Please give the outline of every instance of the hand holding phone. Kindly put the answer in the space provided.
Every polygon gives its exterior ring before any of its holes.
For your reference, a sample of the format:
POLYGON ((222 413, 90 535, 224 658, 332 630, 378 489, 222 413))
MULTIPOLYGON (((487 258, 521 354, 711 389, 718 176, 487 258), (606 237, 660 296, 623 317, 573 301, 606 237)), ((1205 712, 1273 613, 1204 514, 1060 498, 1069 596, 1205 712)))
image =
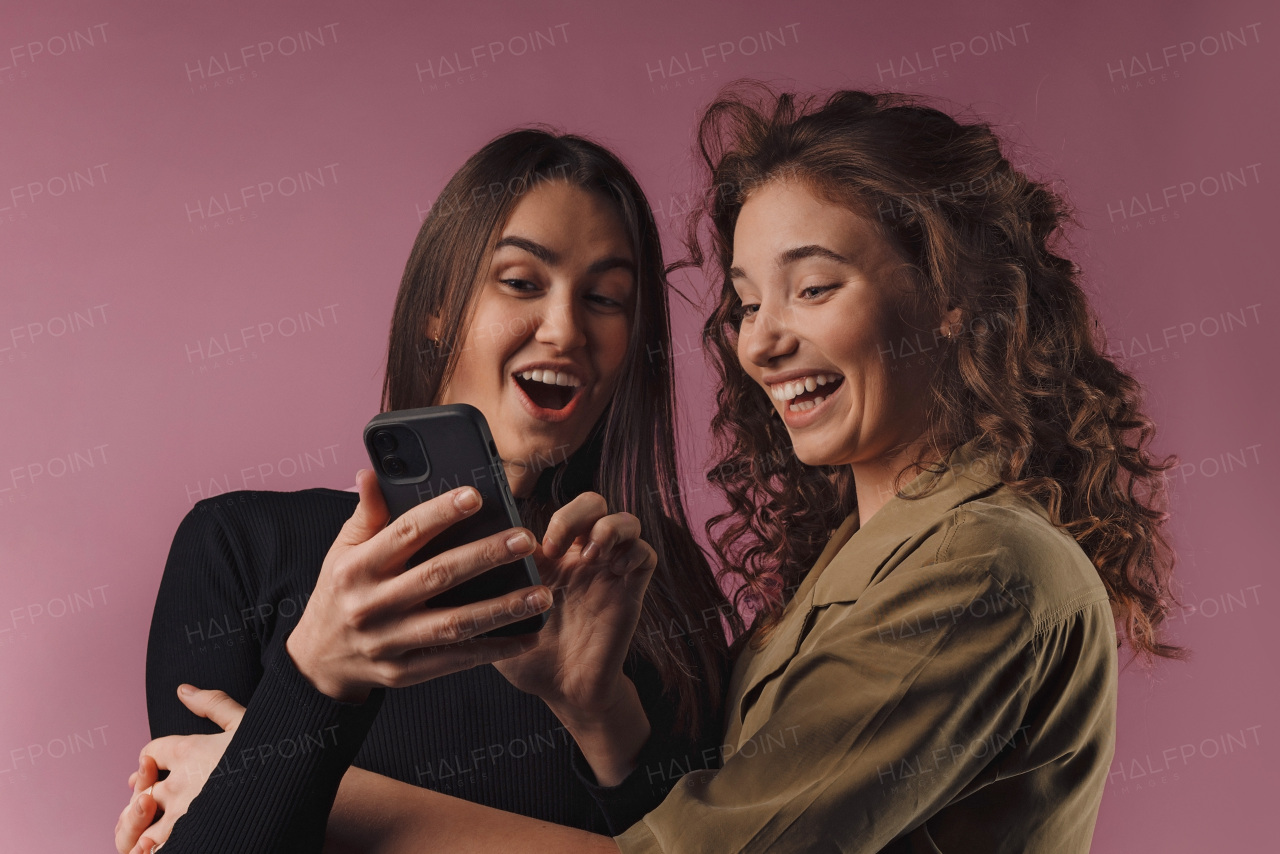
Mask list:
POLYGON ((485 506, 480 489, 470 484, 449 488, 413 505, 393 519, 373 471, 364 470, 356 477, 361 500, 326 556, 315 589, 298 624, 286 642, 287 651, 300 672, 321 692, 346 702, 362 702, 372 687, 403 687, 457 671, 522 654, 536 646, 536 634, 480 637, 489 631, 540 617, 552 604, 551 591, 535 582, 479 601, 441 604, 438 596, 496 568, 522 562, 537 546, 529 530, 509 527, 447 549, 438 548, 441 541, 460 522, 481 514, 485 506), (432 543, 437 543, 423 563, 411 560, 432 543))
MULTIPOLYGON (((471 485, 479 492, 482 504, 477 511, 434 537, 408 561, 412 567, 449 550, 521 525, 501 460, 482 412, 464 403, 384 413, 373 418, 365 428, 364 440, 393 521, 418 504, 444 492, 471 485)), ((494 599, 502 594, 541 583, 536 564, 531 554, 461 582, 427 601, 430 607, 444 607, 494 599)), ((487 631, 481 636, 516 635, 540 630, 546 619, 541 614, 487 631)))

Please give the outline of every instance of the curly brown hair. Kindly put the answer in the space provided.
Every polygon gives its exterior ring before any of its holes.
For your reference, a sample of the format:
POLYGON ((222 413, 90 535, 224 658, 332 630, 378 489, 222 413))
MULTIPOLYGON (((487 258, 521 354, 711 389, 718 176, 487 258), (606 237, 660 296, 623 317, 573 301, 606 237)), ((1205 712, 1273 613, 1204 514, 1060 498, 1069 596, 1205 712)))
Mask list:
MULTIPOLYGON (((718 305, 704 326, 704 339, 720 381, 713 425, 717 455, 707 477, 726 494, 729 510, 711 518, 706 528, 726 573, 739 582, 734 603, 753 615, 752 632, 766 638, 793 590, 839 524, 857 505, 849 466, 806 466, 791 452, 789 438, 766 395, 740 366, 736 348, 739 300, 729 280, 734 228, 744 203, 754 190, 773 180, 800 180, 824 198, 868 218, 910 266, 919 307, 939 318, 958 307, 961 319, 946 342, 938 333, 894 346, 893 358, 924 358, 933 361, 927 413, 934 460, 971 440, 978 451, 998 455, 1002 483, 1042 504, 1055 524, 1071 534, 1090 558, 1109 592, 1119 632, 1139 660, 1184 657, 1184 651, 1161 640, 1159 627, 1175 603, 1171 590, 1173 555, 1164 534, 1167 471, 1177 460, 1152 456, 1153 422, 1142 411, 1140 384, 1106 356, 1100 325, 1090 310, 1076 265, 1059 253, 1070 212, 1062 196, 1011 166, 993 129, 983 122, 962 122, 910 95, 848 91, 804 99, 747 80, 730 86, 705 110, 697 143, 710 178, 702 205, 691 214, 687 241, 691 264, 702 265, 710 253, 721 282, 718 305)), ((943 468, 919 459, 907 471, 943 468)))

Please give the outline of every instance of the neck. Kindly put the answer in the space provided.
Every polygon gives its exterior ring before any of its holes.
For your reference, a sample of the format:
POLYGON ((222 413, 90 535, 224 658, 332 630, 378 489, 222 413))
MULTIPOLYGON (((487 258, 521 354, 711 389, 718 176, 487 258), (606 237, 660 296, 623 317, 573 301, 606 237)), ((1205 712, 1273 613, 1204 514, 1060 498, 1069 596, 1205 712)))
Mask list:
POLYGON ((931 452, 932 444, 923 436, 896 450, 867 461, 850 463, 854 479, 860 527, 866 524, 869 519, 897 494, 897 487, 906 485, 898 478, 909 466, 916 462, 929 463, 936 462, 939 458, 931 452))
POLYGON ((514 498, 521 499, 527 498, 532 494, 541 471, 525 465, 517 466, 504 461, 504 469, 507 481, 514 498))

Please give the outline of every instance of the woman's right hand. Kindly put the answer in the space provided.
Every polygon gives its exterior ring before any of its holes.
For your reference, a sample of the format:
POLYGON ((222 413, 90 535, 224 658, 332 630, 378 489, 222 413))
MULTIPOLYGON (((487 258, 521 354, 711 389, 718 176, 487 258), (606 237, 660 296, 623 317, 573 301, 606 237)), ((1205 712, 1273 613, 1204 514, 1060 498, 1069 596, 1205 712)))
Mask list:
POLYGON ((471 487, 458 488, 420 504, 387 525, 389 514, 373 471, 361 470, 357 476, 360 501, 326 556, 314 591, 286 646, 295 666, 316 688, 330 697, 349 702, 362 702, 373 687, 402 687, 523 653, 537 644, 536 636, 471 639, 484 632, 544 612, 553 604, 550 590, 541 585, 518 590, 490 600, 455 607, 430 608, 423 602, 467 579, 534 552, 536 542, 528 529, 513 529, 443 552, 416 566, 404 568, 410 557, 434 537, 480 508, 480 493, 471 487))

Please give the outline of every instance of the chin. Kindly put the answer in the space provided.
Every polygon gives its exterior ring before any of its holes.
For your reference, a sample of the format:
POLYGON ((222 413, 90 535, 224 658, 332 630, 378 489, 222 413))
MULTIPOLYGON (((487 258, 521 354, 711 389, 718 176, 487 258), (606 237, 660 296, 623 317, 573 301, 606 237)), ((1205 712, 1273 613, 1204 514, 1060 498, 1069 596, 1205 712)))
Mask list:
POLYGON ((801 463, 808 466, 820 466, 836 464, 831 459, 832 455, 823 447, 815 443, 796 444, 793 440, 792 452, 801 463))
POLYGON ((574 441, 573 437, 565 436, 539 436, 538 440, 530 441, 526 438, 518 448, 518 454, 508 459, 521 461, 536 471, 551 468, 564 462, 581 444, 574 441))
POLYGON ((847 465, 850 461, 850 450, 845 443, 837 441, 824 441, 815 437, 805 440, 797 441, 793 435, 791 451, 802 464, 814 467, 847 465))

